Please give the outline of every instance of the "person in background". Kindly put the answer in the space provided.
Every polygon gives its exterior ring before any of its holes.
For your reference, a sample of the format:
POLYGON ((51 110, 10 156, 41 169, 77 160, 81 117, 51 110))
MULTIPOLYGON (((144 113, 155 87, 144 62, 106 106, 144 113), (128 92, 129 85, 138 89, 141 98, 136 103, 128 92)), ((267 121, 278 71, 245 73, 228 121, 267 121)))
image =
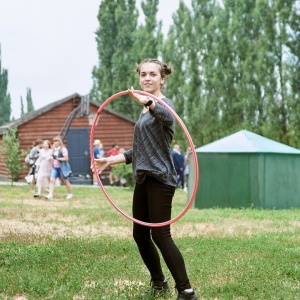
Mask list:
POLYGON ((184 166, 185 164, 184 171, 184 176, 185 186, 184 190, 187 191, 188 187, 189 170, 189 164, 191 149, 190 145, 189 147, 187 147, 186 151, 183 155, 184 159, 184 166))
MULTIPOLYGON (((99 159, 101 157, 100 154, 100 149, 99 147, 101 143, 102 142, 98 139, 96 139, 93 144, 94 148, 93 147, 94 159, 99 159)), ((97 178, 95 174, 93 172, 93 185, 95 186, 99 186, 99 183, 97 182, 97 178)))
POLYGON ((99 148, 100 158, 101 158, 105 157, 105 153, 104 148, 102 143, 99 144, 99 148))
POLYGON ((117 144, 113 144, 111 149, 109 149, 107 153, 107 157, 114 156, 118 154, 119 152, 119 145, 117 144))
POLYGON ((179 145, 177 144, 175 144, 171 153, 175 169, 177 173, 178 178, 177 179, 177 186, 178 188, 181 184, 181 188, 184 189, 184 158, 180 151, 181 150, 179 145))
POLYGON ((36 163, 37 167, 37 177, 36 184, 38 188, 38 192, 34 194, 34 197, 39 197, 41 196, 42 188, 46 188, 49 187, 51 168, 52 170, 52 164, 53 160, 52 156, 53 152, 51 148, 51 144, 49 140, 45 140, 43 143, 43 146, 40 152, 39 158, 38 158, 36 163))
MULTIPOLYGON (((124 187, 124 185, 125 187, 127 182, 126 178, 123 177, 121 173, 121 176, 118 176, 117 179, 119 183, 119 185, 124 187)), ((124 148, 120 148, 119 150, 119 154, 121 154, 125 152, 127 150, 124 148)))
POLYGON ((72 187, 69 181, 69 175, 71 174, 71 170, 70 166, 68 162, 69 158, 68 155, 68 151, 63 142, 60 136, 56 136, 53 140, 53 164, 51 172, 50 179, 49 193, 46 197, 46 199, 51 200, 53 199, 56 178, 60 177, 67 189, 68 195, 67 193, 66 199, 71 199, 73 196, 72 191, 72 187))
MULTIPOLYGON (((96 161, 96 171, 100 173, 111 165, 122 163, 132 164, 133 174, 136 183, 134 189, 132 209, 134 218, 143 222, 156 223, 165 222, 171 219, 173 198, 177 184, 177 174, 172 159, 170 148, 170 144, 173 138, 175 120, 166 107, 150 97, 134 93, 133 87, 127 92, 136 102, 142 106, 142 111, 135 125, 133 139, 133 147, 121 154, 100 159, 96 161)), ((150 299, 162 295, 169 289, 168 280, 164 275, 157 246, 160 251, 164 260, 174 279, 178 293, 177 300, 197 300, 197 296, 191 287, 182 255, 172 239, 170 225, 159 227, 149 227, 133 223, 133 236, 143 260, 151 275, 151 287, 140 296, 150 299)), ((145 59, 135 68, 139 75, 139 83, 143 90, 157 97, 174 109, 174 104, 163 94, 162 87, 167 75, 171 74, 172 70, 170 66, 156 59, 145 59)))
MULTIPOLYGON (((111 149, 109 149, 107 153, 107 157, 109 157, 114 156, 119 154, 119 145, 117 144, 113 144, 111 149)), ((114 176, 112 173, 113 167, 115 166, 111 165, 110 168, 109 179, 110 185, 113 185, 118 182, 118 176, 114 176)))
POLYGON ((36 162, 39 156, 40 149, 42 148, 43 144, 43 140, 41 139, 36 139, 33 143, 32 148, 30 151, 29 156, 30 164, 30 168, 28 174, 26 178, 29 178, 32 174, 32 178, 30 182, 30 192, 34 194, 35 192, 34 187, 35 189, 36 179, 36 162))

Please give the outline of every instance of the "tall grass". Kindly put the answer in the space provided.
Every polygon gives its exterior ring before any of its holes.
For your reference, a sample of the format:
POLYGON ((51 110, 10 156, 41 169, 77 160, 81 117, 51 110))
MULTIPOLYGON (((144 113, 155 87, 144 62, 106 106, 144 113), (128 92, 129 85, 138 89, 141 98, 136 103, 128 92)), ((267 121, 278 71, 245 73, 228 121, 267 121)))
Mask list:
MULTIPOLYGON (((8 186, 0 186, 0 299, 139 299, 139 294, 149 287, 149 275, 141 260, 131 234, 132 223, 116 211, 103 195, 100 189, 87 187, 74 187, 75 197, 70 201, 65 199, 65 187, 57 187, 55 200, 35 199, 29 194, 28 187, 8 186)), ((190 280, 200 299, 300 299, 300 210, 210 209, 203 210, 191 209, 185 216, 172 225, 173 236, 184 257, 190 280)), ((120 207, 130 214, 132 190, 111 187, 108 192, 120 207)), ((186 203, 186 193, 177 190, 174 202, 174 216, 181 212, 186 203)), ((170 278, 170 293, 163 299, 176 299, 176 291, 172 288, 175 284, 163 262, 164 274, 170 278)))

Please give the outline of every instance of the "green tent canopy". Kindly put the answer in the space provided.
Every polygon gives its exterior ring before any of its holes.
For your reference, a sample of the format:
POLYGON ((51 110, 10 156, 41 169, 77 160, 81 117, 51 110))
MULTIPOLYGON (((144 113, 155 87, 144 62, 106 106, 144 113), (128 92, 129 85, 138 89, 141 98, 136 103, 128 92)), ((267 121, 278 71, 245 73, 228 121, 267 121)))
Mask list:
MULTIPOLYGON (((241 131, 196 149, 197 156, 200 173, 200 177, 199 184, 194 204, 195 208, 230 207, 234 208, 251 207, 263 209, 275 209, 300 207, 300 150, 277 142, 266 138, 246 130, 241 131)), ((191 160, 190 167, 189 186, 193 187, 193 161, 191 160)))

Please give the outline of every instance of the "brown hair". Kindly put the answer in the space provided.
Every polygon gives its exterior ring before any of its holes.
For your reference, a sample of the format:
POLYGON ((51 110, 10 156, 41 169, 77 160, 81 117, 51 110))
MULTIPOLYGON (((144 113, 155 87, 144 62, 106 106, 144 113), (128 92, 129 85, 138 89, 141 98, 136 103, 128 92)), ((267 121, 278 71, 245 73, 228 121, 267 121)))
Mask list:
POLYGON ((50 148, 51 148, 51 144, 49 140, 44 140, 44 143, 47 143, 49 147, 50 148))
POLYGON ((41 139, 36 139, 33 143, 33 145, 34 147, 40 144, 43 144, 43 140, 41 139))
POLYGON ((166 76, 171 74, 172 72, 172 68, 168 65, 164 63, 157 59, 148 58, 141 61, 140 64, 137 65, 136 70, 137 73, 140 74, 140 69, 142 64, 147 63, 154 63, 159 65, 160 67, 160 73, 162 78, 164 79, 166 76))
POLYGON ((61 137, 59 136, 57 136, 53 138, 53 141, 58 141, 59 143, 60 148, 62 149, 64 146, 64 144, 61 137))

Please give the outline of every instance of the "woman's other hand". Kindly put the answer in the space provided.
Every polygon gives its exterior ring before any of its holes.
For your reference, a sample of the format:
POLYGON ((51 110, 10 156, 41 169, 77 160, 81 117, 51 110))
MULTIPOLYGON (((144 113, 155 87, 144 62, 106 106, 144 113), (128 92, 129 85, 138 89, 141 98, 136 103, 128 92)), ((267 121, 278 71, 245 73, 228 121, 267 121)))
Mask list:
POLYGON ((98 159, 94 159, 96 169, 95 167, 94 169, 94 165, 91 165, 91 168, 93 172, 97 172, 99 174, 103 172, 101 171, 103 171, 110 165, 107 159, 108 158, 100 158, 98 159))

